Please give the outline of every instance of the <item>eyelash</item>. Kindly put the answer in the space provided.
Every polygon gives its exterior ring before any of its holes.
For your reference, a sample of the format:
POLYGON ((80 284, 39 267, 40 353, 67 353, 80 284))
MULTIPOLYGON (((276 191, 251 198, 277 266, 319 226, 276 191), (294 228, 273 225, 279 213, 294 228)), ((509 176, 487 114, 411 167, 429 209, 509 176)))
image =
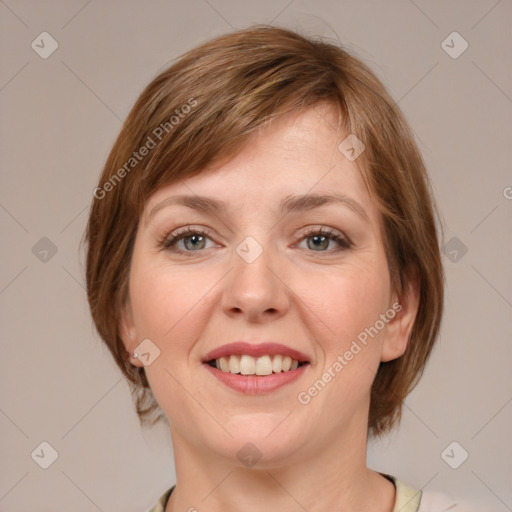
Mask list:
MULTIPOLYGON (((178 254, 189 256, 193 256, 195 252, 199 252, 202 250, 194 251, 184 251, 175 247, 170 248, 176 243, 182 239, 195 235, 204 236, 212 239, 211 235, 205 230, 198 228, 193 229, 188 227, 185 227, 169 235, 166 235, 157 242, 158 248, 169 250, 178 254)), ((337 234, 333 228, 319 227, 321 228, 314 228, 300 235, 299 242, 303 240, 316 235, 325 236, 339 244, 340 246, 337 250, 346 250, 352 248, 352 243, 347 237, 337 234)), ((330 253, 335 251, 310 251, 320 253, 325 252, 330 253)))

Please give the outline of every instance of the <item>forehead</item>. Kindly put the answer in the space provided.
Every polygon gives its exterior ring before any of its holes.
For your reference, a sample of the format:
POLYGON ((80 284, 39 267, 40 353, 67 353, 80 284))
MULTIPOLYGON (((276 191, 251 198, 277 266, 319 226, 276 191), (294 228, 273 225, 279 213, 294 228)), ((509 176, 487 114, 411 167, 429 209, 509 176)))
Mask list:
POLYGON ((174 195, 198 195, 216 198, 238 209, 249 206, 254 209, 274 207, 286 197, 292 195, 333 193, 349 196, 366 210, 370 216, 377 214, 360 171, 355 162, 349 160, 338 146, 348 135, 339 124, 340 119, 337 108, 331 104, 323 103, 304 110, 290 112, 276 119, 253 134, 239 154, 226 163, 208 167, 195 176, 161 187, 148 199, 145 210, 145 217, 160 202, 174 195))

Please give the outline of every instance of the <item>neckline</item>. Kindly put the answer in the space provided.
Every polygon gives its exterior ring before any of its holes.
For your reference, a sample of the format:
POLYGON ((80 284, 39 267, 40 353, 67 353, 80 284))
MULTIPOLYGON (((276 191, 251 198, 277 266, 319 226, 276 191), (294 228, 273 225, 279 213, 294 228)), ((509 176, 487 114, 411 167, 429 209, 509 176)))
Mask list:
MULTIPOLYGON (((379 472, 380 475, 392 482, 395 487, 395 502, 392 512, 417 512, 422 495, 423 494, 421 490, 417 490, 393 476, 385 473, 379 472)), ((177 485, 175 483, 162 497, 160 501, 162 508, 162 512, 164 512, 171 495, 177 485)))

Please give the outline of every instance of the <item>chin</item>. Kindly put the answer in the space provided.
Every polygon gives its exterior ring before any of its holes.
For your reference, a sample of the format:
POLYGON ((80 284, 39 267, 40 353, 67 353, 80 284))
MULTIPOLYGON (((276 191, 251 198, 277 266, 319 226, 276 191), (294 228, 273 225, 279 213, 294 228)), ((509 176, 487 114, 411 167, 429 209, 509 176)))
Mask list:
POLYGON ((248 415, 242 421, 233 419, 227 429, 231 436, 224 435, 216 442, 211 438, 206 441, 212 451, 217 453, 221 457, 238 466, 250 469, 269 469, 279 467, 285 464, 291 464, 303 458, 303 449, 311 438, 306 432, 303 426, 294 425, 291 418, 284 419, 288 413, 272 415, 267 414, 263 421, 258 421, 260 415, 248 415))

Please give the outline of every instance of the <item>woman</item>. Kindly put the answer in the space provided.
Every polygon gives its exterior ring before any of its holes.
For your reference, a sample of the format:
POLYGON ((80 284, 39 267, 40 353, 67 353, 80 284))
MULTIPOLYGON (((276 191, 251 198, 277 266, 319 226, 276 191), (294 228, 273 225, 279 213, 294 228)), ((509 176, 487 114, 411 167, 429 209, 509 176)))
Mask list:
POLYGON ((341 48, 274 27, 259 26, 221 36, 187 53, 148 85, 132 109, 109 156, 94 196, 87 231, 87 286, 91 312, 99 332, 131 386, 141 424, 168 421, 174 449, 177 484, 165 492, 151 512, 257 510, 306 511, 349 510, 381 512, 443 510, 454 503, 445 496, 423 494, 392 476, 366 468, 367 437, 383 435, 399 422, 402 403, 420 377, 438 334, 442 315, 444 282, 432 197, 425 168, 406 121, 376 76, 362 63, 341 48))

